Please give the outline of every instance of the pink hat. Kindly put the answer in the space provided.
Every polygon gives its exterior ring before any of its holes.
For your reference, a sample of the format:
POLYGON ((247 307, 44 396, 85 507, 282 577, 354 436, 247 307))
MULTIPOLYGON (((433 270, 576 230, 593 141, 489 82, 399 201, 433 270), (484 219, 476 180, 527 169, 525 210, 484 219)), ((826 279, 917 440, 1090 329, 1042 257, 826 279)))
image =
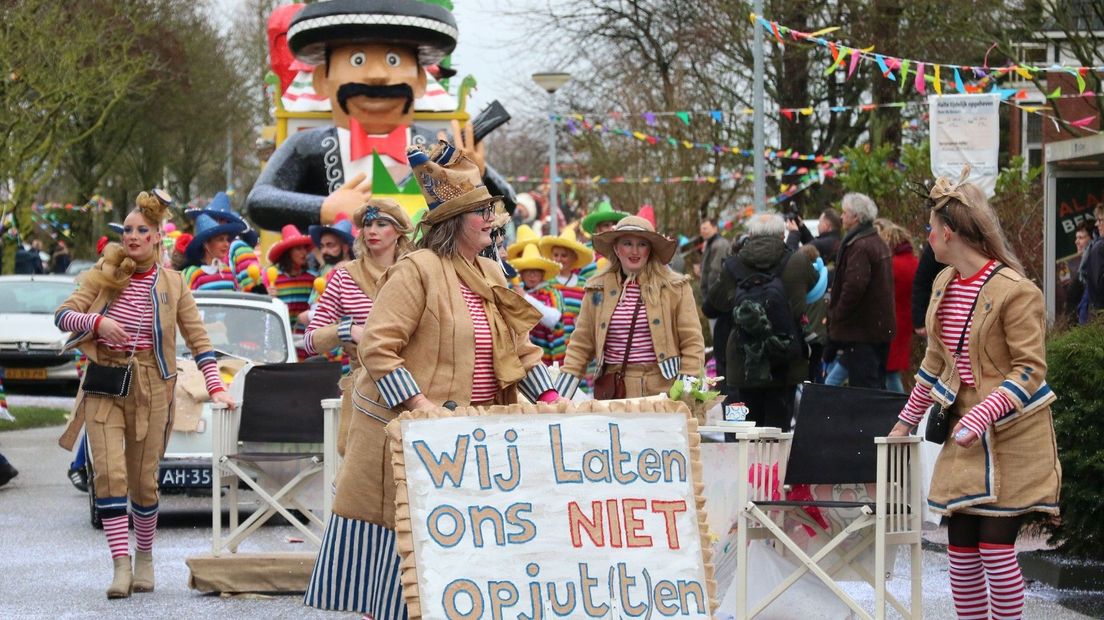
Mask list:
POLYGON ((296 226, 292 224, 287 224, 281 230, 282 240, 273 245, 269 250, 268 255, 268 260, 272 263, 277 263, 282 255, 288 250, 294 247, 299 246, 313 247, 311 236, 302 234, 296 226))
POLYGON ((636 215, 646 220, 652 224, 653 228, 657 227, 655 214, 652 205, 646 203, 640 207, 636 215))

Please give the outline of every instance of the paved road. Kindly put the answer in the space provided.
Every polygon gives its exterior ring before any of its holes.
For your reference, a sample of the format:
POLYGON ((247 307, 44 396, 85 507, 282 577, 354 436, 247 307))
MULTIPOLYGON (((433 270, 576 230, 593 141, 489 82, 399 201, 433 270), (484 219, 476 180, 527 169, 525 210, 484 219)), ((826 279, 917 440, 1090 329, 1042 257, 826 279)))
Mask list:
MULTIPOLYGON (((107 601, 104 592, 111 577, 111 565, 102 532, 91 528, 88 522, 86 496, 75 490, 64 477, 70 455, 56 446, 59 427, 0 433, 0 449, 20 471, 20 475, 0 491, 0 618, 101 618, 109 615, 125 618, 336 618, 356 615, 318 612, 302 606, 298 596, 237 599, 198 594, 187 587, 188 573, 184 558, 210 548, 210 518, 208 499, 166 497, 155 549, 158 583, 156 592, 117 601, 107 601)), ((924 609, 926 618, 954 618, 947 582, 946 555, 929 549, 924 556, 924 609)), ((1058 593, 1031 586, 1024 617, 1052 620, 1087 618, 1053 602, 1058 593)), ((301 551, 304 545, 286 542, 296 531, 288 526, 271 526, 242 546, 242 550, 301 551)), ((872 601, 872 593, 856 584, 846 586, 861 602, 872 601)), ((903 594, 908 584, 899 579, 891 583, 890 589, 903 594)))

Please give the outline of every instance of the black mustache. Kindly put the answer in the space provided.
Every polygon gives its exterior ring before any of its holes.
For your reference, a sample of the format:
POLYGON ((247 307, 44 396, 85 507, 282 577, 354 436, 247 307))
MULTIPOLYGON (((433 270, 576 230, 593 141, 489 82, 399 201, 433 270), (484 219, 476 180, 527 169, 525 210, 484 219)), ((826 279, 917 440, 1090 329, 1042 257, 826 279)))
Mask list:
POLYGON ((376 98, 405 98, 406 102, 403 109, 403 114, 408 113, 414 101, 414 92, 410 85, 403 83, 387 85, 373 85, 354 82, 342 84, 338 89, 337 96, 339 104, 343 111, 348 115, 347 100, 352 97, 361 96, 376 98))

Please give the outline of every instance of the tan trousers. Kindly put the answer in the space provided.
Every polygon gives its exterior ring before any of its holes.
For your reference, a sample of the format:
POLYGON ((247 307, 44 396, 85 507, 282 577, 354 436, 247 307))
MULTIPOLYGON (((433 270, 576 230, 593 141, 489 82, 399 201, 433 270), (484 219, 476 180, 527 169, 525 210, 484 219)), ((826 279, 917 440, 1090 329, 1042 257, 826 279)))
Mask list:
MULTIPOLYGON (((135 355, 130 392, 125 399, 87 394, 83 396, 87 434, 92 452, 96 498, 129 498, 135 505, 152 506, 158 503, 158 473, 171 425, 171 402, 175 379, 163 380, 151 351, 140 351, 135 355)), ((110 365, 124 365, 127 354, 100 350, 100 360, 110 365)))
MULTIPOLYGON (((626 398, 637 398, 655 396, 668 391, 674 383, 673 379, 669 380, 664 378, 661 373, 658 364, 627 364, 624 377, 626 392, 626 398)), ((605 367, 605 373, 615 372, 621 368, 620 364, 607 365, 605 367)))

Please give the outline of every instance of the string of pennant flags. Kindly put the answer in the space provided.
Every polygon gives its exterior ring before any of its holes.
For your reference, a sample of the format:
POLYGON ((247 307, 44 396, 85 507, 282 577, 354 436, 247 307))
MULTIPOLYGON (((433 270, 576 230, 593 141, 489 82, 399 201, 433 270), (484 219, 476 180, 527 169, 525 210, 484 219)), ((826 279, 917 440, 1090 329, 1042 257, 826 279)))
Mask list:
POLYGON ((31 208, 32 212, 39 213, 58 211, 97 212, 105 213, 110 212, 113 208, 113 204, 110 200, 98 195, 94 195, 88 202, 82 205, 70 203, 48 202, 50 203, 32 203, 31 208))
MULTIPOLYGON (((551 115, 551 120, 564 124, 570 133, 575 134, 586 131, 615 135, 640 141, 655 146, 662 144, 670 147, 705 150, 717 153, 735 154, 745 157, 753 157, 753 150, 736 146, 706 142, 697 142, 666 135, 658 135, 616 127, 608 127, 601 123, 592 123, 584 117, 578 116, 551 115)), ((802 153, 789 149, 766 149, 766 157, 770 160, 779 160, 783 159, 836 164, 843 163, 844 158, 830 155, 802 153)))
POLYGON ((892 56, 875 53, 873 46, 859 48, 824 38, 828 34, 837 31, 840 27, 830 27, 810 33, 793 29, 752 13, 750 17, 751 22, 765 29, 779 43, 785 45, 788 39, 796 43, 809 43, 828 49, 833 59, 824 73, 830 75, 846 66, 846 78, 850 79, 861 62, 876 65, 877 70, 884 78, 899 84, 899 91, 904 92, 910 82, 918 93, 925 94, 930 83, 935 94, 943 94, 943 90, 949 87, 961 94, 985 92, 988 82, 1013 74, 1028 80, 1034 80, 1037 74, 1055 72, 1070 74, 1076 79, 1079 95, 1086 91, 1085 76, 1090 72, 1104 72, 1104 66, 1074 66, 1054 64, 1046 66, 1013 63, 997 67, 990 67, 986 58, 981 66, 940 63, 892 56), (932 74, 927 74, 930 67, 932 74))
MULTIPOLYGON (((753 114, 753 108, 743 108, 735 110, 698 110, 652 111, 637 113, 629 113, 614 111, 605 113, 579 112, 564 113, 555 118, 571 118, 580 123, 585 119, 592 123, 601 122, 595 119, 604 118, 619 120, 643 119, 648 126, 657 126, 659 119, 665 117, 677 117, 685 126, 691 126, 694 117, 707 117, 712 123, 721 123, 727 118, 735 116, 748 116, 753 114)), ((777 108, 780 114, 792 121, 799 115, 810 116, 819 112, 839 113, 852 111, 871 112, 881 109, 891 108, 900 109, 915 106, 928 105, 926 100, 912 100, 876 104, 874 103, 832 106, 827 105, 787 107, 777 108)), ((1042 97, 1047 100, 1083 99, 1104 97, 1104 93, 1099 93, 1089 90, 1077 94, 1061 93, 1061 87, 1057 87, 1054 91, 1042 97)), ((1035 98, 1027 89, 1000 89, 1003 100, 1022 101, 1035 98)))
MULTIPOLYGON (((752 175, 735 174, 729 175, 698 177, 625 177, 557 178, 557 181, 569 186, 600 186, 610 184, 638 184, 699 183, 716 183, 728 180, 750 179, 752 175)), ((826 179, 835 176, 835 164, 827 164, 814 169, 805 168, 801 178, 791 184, 782 184, 780 193, 766 200, 768 205, 777 205, 787 202, 797 195, 815 185, 823 184, 826 179)), ((541 183, 544 179, 539 176, 518 176, 506 178, 509 183, 541 183)), ((748 217, 756 211, 753 205, 746 205, 743 216, 748 217)))
MULTIPOLYGON (((754 174, 746 174, 739 171, 722 175, 677 176, 669 177, 660 175, 631 177, 625 176, 561 177, 557 176, 557 183, 579 186, 598 186, 612 184, 683 184, 687 183, 700 184, 714 184, 727 181, 754 180, 754 174)), ((792 166, 784 170, 780 169, 766 176, 780 180, 784 177, 799 176, 803 179, 811 174, 817 175, 820 180, 833 176, 835 166, 831 164, 823 164, 816 168, 804 166, 792 166)), ((537 184, 547 182, 546 178, 540 175, 506 177, 506 182, 524 184, 537 184)))

